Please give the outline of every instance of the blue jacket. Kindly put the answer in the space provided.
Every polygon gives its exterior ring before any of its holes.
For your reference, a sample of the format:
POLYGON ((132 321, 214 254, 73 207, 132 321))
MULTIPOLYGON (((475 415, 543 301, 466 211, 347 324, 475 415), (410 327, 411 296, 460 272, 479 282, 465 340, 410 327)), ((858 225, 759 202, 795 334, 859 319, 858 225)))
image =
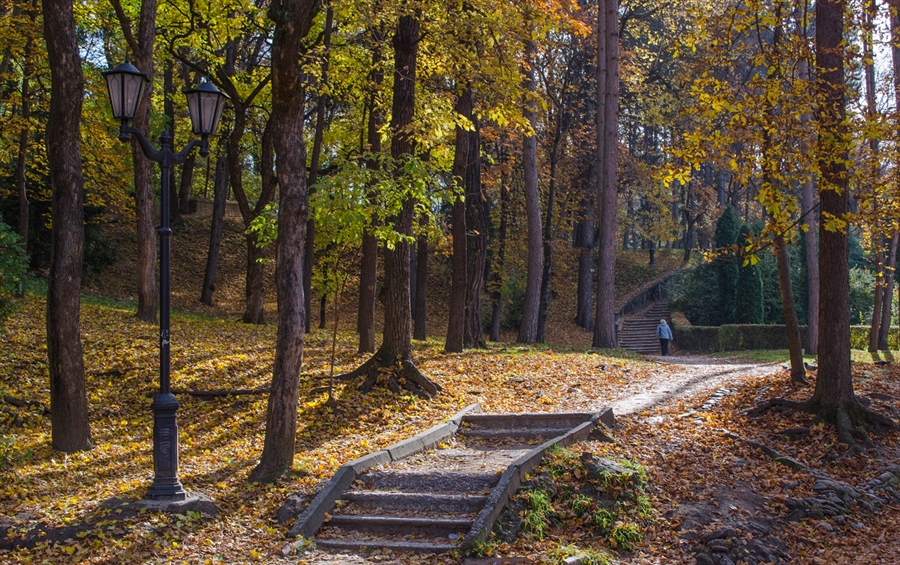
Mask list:
POLYGON ((657 327, 656 332, 657 337, 661 339, 671 340, 673 337, 671 330, 668 325, 664 323, 660 323, 657 327))

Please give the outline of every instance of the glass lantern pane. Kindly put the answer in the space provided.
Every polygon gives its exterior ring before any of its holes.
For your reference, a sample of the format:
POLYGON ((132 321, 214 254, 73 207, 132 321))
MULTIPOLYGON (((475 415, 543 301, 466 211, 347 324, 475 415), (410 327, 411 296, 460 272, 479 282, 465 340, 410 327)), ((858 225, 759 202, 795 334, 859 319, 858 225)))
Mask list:
POLYGON ((201 134, 208 135, 212 133, 215 120, 217 102, 218 96, 214 93, 209 93, 205 92, 201 95, 202 113, 203 118, 201 134))
POLYGON ((134 118, 140 99, 141 92, 144 85, 144 77, 139 75, 132 75, 123 75, 123 118, 130 119, 134 118))
POLYGON ((216 109, 213 121, 210 128, 210 135, 214 134, 217 129, 220 120, 225 106, 225 96, 217 96, 217 102, 216 109))
POLYGON ((192 93, 187 96, 189 117, 191 118, 192 130, 195 135, 201 133, 198 131, 200 118, 199 102, 197 93, 192 93))
POLYGON ((117 73, 110 73, 105 76, 113 114, 113 117, 120 120, 122 116, 122 75, 117 73))

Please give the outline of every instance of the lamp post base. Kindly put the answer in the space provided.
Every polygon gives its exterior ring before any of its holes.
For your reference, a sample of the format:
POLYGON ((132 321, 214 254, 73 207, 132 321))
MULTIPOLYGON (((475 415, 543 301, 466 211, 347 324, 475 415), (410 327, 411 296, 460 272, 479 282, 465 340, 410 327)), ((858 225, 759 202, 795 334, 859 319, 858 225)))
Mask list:
POLYGON ((135 502, 134 506, 139 509, 145 509, 156 512, 161 512, 173 514, 185 514, 188 512, 197 512, 209 516, 214 516, 218 514, 218 509, 212 499, 206 495, 198 492, 186 491, 184 497, 178 500, 164 499, 150 499, 148 494, 148 498, 135 502))
POLYGON ((154 414, 153 447, 154 471, 154 480, 145 498, 152 500, 160 500, 177 501, 186 499, 186 492, 178 477, 178 431, 176 419, 176 414, 179 404, 174 395, 170 393, 161 393, 156 396, 151 406, 154 414))

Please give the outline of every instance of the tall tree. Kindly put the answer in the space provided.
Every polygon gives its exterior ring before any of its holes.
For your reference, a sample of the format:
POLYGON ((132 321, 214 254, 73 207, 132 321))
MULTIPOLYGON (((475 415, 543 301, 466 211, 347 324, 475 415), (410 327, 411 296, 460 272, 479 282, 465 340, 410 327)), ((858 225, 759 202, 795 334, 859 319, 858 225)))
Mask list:
POLYGON ((850 201, 846 164, 848 160, 848 135, 846 123, 844 69, 844 24, 845 0, 819 0, 816 4, 816 67, 819 71, 816 82, 818 94, 818 151, 820 175, 819 190, 822 218, 819 228, 821 288, 820 298, 819 367, 815 390, 807 406, 825 420, 834 423, 841 442, 854 446, 859 435, 858 426, 864 422, 897 429, 897 424, 889 418, 866 409, 855 396, 850 365, 849 250, 849 234, 846 228, 850 201))
MULTIPOLYGON (((319 94, 316 109, 316 118, 310 167, 309 182, 310 190, 314 190, 319 176, 319 167, 326 125, 325 115, 328 102, 327 90, 328 86, 328 75, 330 64, 330 52, 333 21, 333 8, 330 4, 327 8, 323 33, 323 42, 324 52, 321 65, 321 78, 319 88, 319 94)), ((306 317, 306 332, 310 331, 312 314, 311 302, 312 294, 312 275, 315 262, 315 223, 311 217, 307 223, 304 275, 303 279, 306 317)), ((322 303, 320 328, 325 326, 325 298, 323 294, 322 303)))
MULTIPOLYGON (((137 222, 137 279, 138 303, 137 318, 147 322, 156 322, 157 296, 155 277, 156 249, 156 233, 154 228, 151 162, 145 157, 137 139, 132 137, 132 159, 134 170, 134 193, 137 222)), ((141 0, 137 36, 132 29, 132 21, 127 15, 120 0, 109 0, 114 9, 125 39, 132 54, 134 66, 151 78, 144 90, 132 126, 143 132, 149 132, 152 88, 154 72, 153 55, 156 32, 157 0, 141 0)))
MULTIPOLYGON (((449 352, 461 352, 464 348, 467 277, 467 248, 466 202, 461 193, 454 200, 451 213, 452 239, 452 266, 448 323, 444 351, 449 352)), ((469 144, 470 140, 469 131, 461 124, 456 124, 455 153, 452 174, 455 182, 464 187, 470 154, 469 144)), ((471 123, 473 107, 473 91, 470 83, 462 87, 457 95, 456 112, 471 123)))
POLYGON ((400 193, 399 208, 390 219, 399 238, 384 251, 385 279, 384 297, 385 313, 382 345, 368 361, 355 370, 339 377, 346 380, 361 376, 366 377, 360 388, 364 393, 374 386, 382 369, 391 367, 392 373, 387 386, 396 393, 404 388, 420 397, 431 399, 442 388, 422 374, 413 361, 410 291, 410 243, 415 206, 412 183, 403 173, 403 164, 415 158, 415 138, 411 129, 415 110, 416 74, 420 28, 419 13, 407 13, 400 14, 392 41, 394 49, 394 78, 390 129, 392 134, 391 157, 395 164, 396 188, 400 193))
POLYGON ((276 255, 276 280, 278 307, 278 324, 275 359, 267 410, 265 441, 260 461, 249 477, 254 481, 272 480, 290 469, 294 459, 299 381, 305 336, 304 300, 302 279, 304 242, 308 209, 308 192, 306 170, 306 154, 303 133, 303 97, 301 59, 302 46, 318 8, 317 0, 273 0, 269 7, 269 17, 276 23, 271 56, 273 122, 275 126, 274 144, 279 186, 279 225, 276 255))
POLYGON ((210 234, 210 241, 203 285, 200 298, 201 303, 212 306, 212 297, 214 293, 219 254, 223 233, 224 215, 226 204, 228 188, 228 170, 226 157, 222 154, 216 160, 214 183, 214 193, 210 234))
MULTIPOLYGON (((373 232, 374 226, 370 225, 364 229, 361 246, 360 275, 360 285, 358 305, 357 330, 359 337, 358 352, 363 353, 375 353, 375 312, 378 254, 378 243, 373 232)), ((366 102, 368 115, 366 131, 366 151, 368 155, 365 165, 367 170, 377 172, 380 168, 380 163, 377 157, 381 152, 381 129, 384 118, 383 112, 378 100, 378 92, 383 82, 384 76, 382 46, 385 34, 377 24, 370 32, 372 44, 372 63, 369 73, 369 91, 366 102)))
POLYGON ((84 84, 79 48, 77 43, 72 1, 64 0, 44 0, 42 4, 44 33, 48 51, 51 74, 51 100, 46 135, 52 194, 52 259, 47 300, 47 345, 50 380, 51 428, 53 448, 67 452, 91 449, 92 444, 89 424, 80 325, 80 300, 84 236, 83 223, 83 181, 81 157, 81 119, 84 84))
POLYGON ((537 339, 537 329, 540 300, 540 289, 543 267, 543 254, 538 180, 536 114, 536 84, 535 80, 536 46, 532 34, 532 22, 528 17, 528 37, 525 41, 524 52, 523 84, 525 93, 523 114, 531 129, 525 133, 523 142, 522 165, 524 173, 524 185, 527 225, 527 270, 524 302, 517 342, 528 344, 535 343, 537 339))
POLYGON ((482 298, 487 258, 487 238, 488 226, 490 222, 485 204, 485 196, 481 180, 481 144, 478 119, 474 118, 472 131, 468 132, 469 138, 469 155, 466 171, 465 185, 466 195, 467 253, 467 279, 464 346, 471 348, 485 348, 482 308, 482 298))
POLYGON ((600 170, 598 187, 599 223, 598 249, 599 253, 596 301, 596 316, 593 339, 593 347, 617 347, 615 319, 615 260, 617 197, 619 72, 618 58, 619 38, 618 0, 605 0, 598 9, 598 45, 597 84, 598 100, 603 99, 602 104, 598 104, 598 158, 600 170))

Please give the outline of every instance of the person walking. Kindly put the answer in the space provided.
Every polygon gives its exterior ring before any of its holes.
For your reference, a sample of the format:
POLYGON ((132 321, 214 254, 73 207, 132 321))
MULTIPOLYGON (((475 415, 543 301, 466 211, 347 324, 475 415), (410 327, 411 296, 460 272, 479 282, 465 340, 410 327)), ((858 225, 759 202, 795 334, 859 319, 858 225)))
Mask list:
POLYGON ((656 331, 656 336, 660 339, 661 351, 663 356, 668 356, 669 341, 673 339, 673 334, 665 319, 661 319, 656 331))

